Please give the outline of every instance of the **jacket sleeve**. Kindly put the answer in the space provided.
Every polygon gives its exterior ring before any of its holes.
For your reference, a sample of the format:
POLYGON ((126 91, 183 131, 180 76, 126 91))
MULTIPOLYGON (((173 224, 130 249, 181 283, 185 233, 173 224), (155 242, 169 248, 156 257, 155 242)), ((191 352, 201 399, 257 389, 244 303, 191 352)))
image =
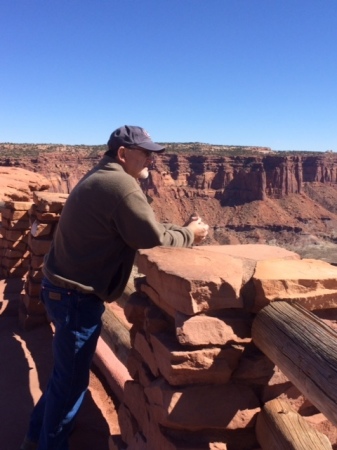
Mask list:
POLYGON ((144 194, 141 189, 137 189, 125 196, 120 202, 115 212, 113 219, 117 231, 128 246, 136 250, 143 248, 151 248, 157 246, 189 247, 193 245, 194 235, 192 231, 185 227, 180 227, 176 225, 164 225, 158 222, 151 207, 148 203, 144 194))

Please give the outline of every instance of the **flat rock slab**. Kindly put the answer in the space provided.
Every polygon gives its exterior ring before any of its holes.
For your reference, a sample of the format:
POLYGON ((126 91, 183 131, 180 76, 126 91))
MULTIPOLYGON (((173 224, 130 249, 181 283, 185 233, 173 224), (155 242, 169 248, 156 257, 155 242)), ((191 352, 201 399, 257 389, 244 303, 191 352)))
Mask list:
POLYGON ((255 273, 253 277, 253 281, 256 291, 254 311, 258 311, 272 301, 284 300, 285 301, 295 301, 307 309, 311 310, 333 308, 337 308, 337 267, 334 266, 324 261, 311 259, 304 259, 300 260, 277 260, 261 261, 257 262, 255 273))
POLYGON ((188 315, 193 315, 199 312, 229 308, 243 308, 243 302, 240 293, 243 282, 243 264, 241 260, 230 256, 212 251, 206 251, 201 252, 195 249, 187 248, 155 247, 156 248, 138 251, 137 264, 140 272, 146 275, 147 282, 158 294, 162 300, 176 310, 188 315))
POLYGON ((45 177, 40 174, 20 168, 14 167, 0 167, 0 201, 16 200, 17 201, 27 201, 31 200, 33 191, 46 190, 50 188, 50 182, 45 177))
POLYGON ((158 423, 169 428, 183 429, 194 431, 205 429, 222 430, 227 430, 240 429, 254 427, 255 423, 256 415, 260 410, 259 400, 251 389, 246 386, 229 383, 222 385, 209 385, 178 387, 174 388, 163 380, 159 379, 144 389, 150 408, 151 415, 156 418, 158 423))
POLYGON ((224 254, 239 258, 248 259, 255 261, 260 261, 274 259, 298 260, 302 258, 296 253, 277 246, 273 246, 261 244, 243 244, 241 245, 212 245, 195 247, 195 250, 202 252, 206 251, 208 252, 212 251, 217 253, 224 254))
POLYGON ((38 207, 39 211, 56 213, 60 213, 69 195, 68 194, 48 192, 33 192, 33 198, 34 202, 38 207))
POLYGON ((233 372, 237 367, 244 348, 243 346, 236 345, 224 347, 198 348, 187 349, 183 347, 176 341, 175 337, 164 333, 158 333, 150 335, 150 340, 156 362, 160 372, 169 384, 172 385, 210 384, 224 384, 228 382, 233 372))
POLYGON ((200 314, 193 316, 187 316, 179 312, 175 316, 176 336, 181 345, 186 345, 198 346, 221 345, 225 345, 229 343, 247 343, 251 341, 251 327, 252 319, 250 315, 241 310, 233 309, 218 311, 215 316, 204 314, 200 314))

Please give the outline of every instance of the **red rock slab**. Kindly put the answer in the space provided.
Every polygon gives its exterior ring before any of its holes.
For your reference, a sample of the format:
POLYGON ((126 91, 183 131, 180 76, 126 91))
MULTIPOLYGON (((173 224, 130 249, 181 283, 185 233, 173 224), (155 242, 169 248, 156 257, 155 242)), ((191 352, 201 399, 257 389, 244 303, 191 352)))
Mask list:
POLYGON ((140 272, 146 275, 147 282, 158 294, 160 298, 174 309, 188 315, 193 315, 199 312, 228 308, 243 308, 243 302, 240 293, 243 282, 243 265, 241 260, 227 255, 219 254, 215 252, 201 252, 193 248, 154 247, 156 248, 138 251, 137 264, 140 272))
POLYGON ((50 186, 50 182, 43 176, 37 173, 16 167, 0 167, 0 201, 16 200, 19 201, 29 201, 32 197, 32 191, 47 190, 50 186))
POLYGON ((243 351, 243 347, 238 345, 223 347, 199 348, 191 348, 187 349, 179 344, 174 336, 163 333, 159 333, 155 335, 151 334, 150 339, 153 350, 154 357, 160 372, 169 384, 173 386, 192 384, 223 384, 228 382, 233 372, 237 366, 243 351))
POLYGON ((254 311, 258 311, 272 301, 296 301, 308 310, 313 310, 333 308, 337 308, 337 267, 321 260, 307 259, 300 260, 280 260, 258 261, 253 279, 256 292, 255 297, 254 311))
POLYGON ((149 405, 151 416, 156 418, 158 423, 169 428, 178 429, 183 429, 194 431, 205 429, 214 430, 229 430, 249 428, 255 426, 256 416, 260 409, 259 400, 251 389, 246 386, 229 383, 221 385, 211 385, 189 386, 177 388, 171 386, 163 380, 159 379, 152 383, 152 385, 144 389, 149 405))
POLYGON ((239 245, 206 245, 195 247, 196 250, 202 252, 206 251, 208 252, 210 251, 239 258, 248 259, 256 261, 275 259, 298 260, 302 258, 296 253, 277 246, 273 246, 261 244, 243 244, 239 245))
POLYGON ((48 192, 33 192, 33 200, 39 211, 42 212, 60 213, 61 212, 65 202, 69 196, 68 194, 48 192))
POLYGON ((176 335, 180 344, 185 345, 199 346, 200 345, 206 346, 213 345, 225 345, 230 342, 239 343, 247 343, 251 341, 251 329, 252 319, 250 315, 239 309, 222 310, 211 316, 207 314, 200 314, 193 316, 187 316, 181 313, 176 313, 175 318, 176 335))

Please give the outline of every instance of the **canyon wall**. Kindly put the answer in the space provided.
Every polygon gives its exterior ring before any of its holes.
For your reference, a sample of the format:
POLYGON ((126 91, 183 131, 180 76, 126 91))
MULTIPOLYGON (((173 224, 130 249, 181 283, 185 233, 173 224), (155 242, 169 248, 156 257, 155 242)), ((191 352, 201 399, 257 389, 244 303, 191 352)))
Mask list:
MULTIPOLYGON (((165 153, 156 157, 148 179, 142 182, 142 188, 152 199, 152 205, 160 221, 182 224, 191 213, 198 212, 210 226, 209 243, 264 243, 317 248, 324 246, 335 253, 337 240, 337 154, 300 152, 285 153, 255 148, 231 151, 217 147, 181 144, 178 151, 169 147, 165 153)), ((105 150, 104 146, 97 148, 81 146, 60 146, 51 149, 35 146, 34 152, 26 148, 20 153, 17 147, 5 150, 0 146, 0 166, 20 167, 44 175, 50 182, 50 192, 69 193, 82 176, 97 163, 105 150)))

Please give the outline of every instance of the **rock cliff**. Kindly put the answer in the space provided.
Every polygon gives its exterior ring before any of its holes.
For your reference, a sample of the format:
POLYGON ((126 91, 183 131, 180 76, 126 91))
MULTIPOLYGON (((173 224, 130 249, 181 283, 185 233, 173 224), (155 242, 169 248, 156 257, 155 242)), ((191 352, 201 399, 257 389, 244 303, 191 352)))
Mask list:
MULTIPOLYGON (((211 227, 208 243, 265 243, 282 245, 311 257, 321 257, 331 262, 337 261, 335 254, 337 238, 337 153, 274 152, 267 148, 239 148, 191 144, 169 145, 166 153, 157 156, 148 179, 142 183, 142 188, 153 200, 152 204, 159 220, 182 224, 191 213, 198 212, 211 227)), ((41 174, 49 180, 51 191, 65 193, 70 192, 79 179, 99 160, 105 150, 104 146, 89 147, 81 146, 25 146, 21 148, 19 144, 1 144, 0 149, 0 166, 19 167, 41 174)))

